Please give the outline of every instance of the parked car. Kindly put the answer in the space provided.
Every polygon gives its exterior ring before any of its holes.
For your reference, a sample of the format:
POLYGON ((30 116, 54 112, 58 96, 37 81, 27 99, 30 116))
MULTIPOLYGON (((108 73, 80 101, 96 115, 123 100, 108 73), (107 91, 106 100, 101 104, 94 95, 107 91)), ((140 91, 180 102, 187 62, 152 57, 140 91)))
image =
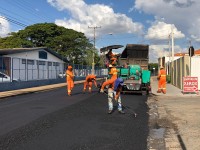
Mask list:
POLYGON ((58 78, 63 78, 67 75, 66 74, 61 72, 58 74, 58 78))
POLYGON ((20 80, 14 79, 11 80, 11 77, 7 75, 4 73, 0 72, 0 83, 3 82, 16 82, 20 80))

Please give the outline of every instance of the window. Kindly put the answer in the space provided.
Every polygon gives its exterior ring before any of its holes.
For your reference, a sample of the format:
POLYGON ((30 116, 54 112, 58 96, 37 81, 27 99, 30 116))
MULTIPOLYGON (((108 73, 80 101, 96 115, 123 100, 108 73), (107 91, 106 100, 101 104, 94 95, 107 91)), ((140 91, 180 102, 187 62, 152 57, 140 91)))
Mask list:
POLYGON ((29 60, 23 59, 22 60, 22 64, 26 64, 26 60, 27 62, 27 64, 32 65, 34 65, 34 60, 31 60, 27 59, 29 60))
POLYGON ((59 66, 59 63, 57 62, 53 62, 53 66, 59 66))
POLYGON ((45 61, 38 61, 38 65, 45 65, 45 61))
POLYGON ((0 78, 5 78, 5 75, 0 73, 0 78))
POLYGON ((34 60, 27 60, 27 64, 32 65, 34 65, 34 60))
POLYGON ((26 59, 22 59, 22 64, 26 64, 26 59))
POLYGON ((52 62, 48 62, 48 66, 52 66, 52 62))
POLYGON ((47 52, 43 51, 39 51, 39 58, 42 59, 47 59, 47 52))

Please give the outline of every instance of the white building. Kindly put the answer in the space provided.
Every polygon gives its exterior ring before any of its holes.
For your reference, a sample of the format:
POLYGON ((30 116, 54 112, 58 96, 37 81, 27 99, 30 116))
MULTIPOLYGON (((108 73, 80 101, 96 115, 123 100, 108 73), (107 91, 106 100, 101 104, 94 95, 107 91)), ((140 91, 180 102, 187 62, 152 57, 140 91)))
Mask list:
POLYGON ((4 72, 5 73, 13 78, 18 79, 22 81, 34 80, 47 79, 53 79, 57 78, 59 73, 64 71, 65 69, 65 63, 63 58, 58 54, 54 51, 44 47, 41 47, 37 48, 22 48, 4 49, 0 49, 0 72, 4 72))

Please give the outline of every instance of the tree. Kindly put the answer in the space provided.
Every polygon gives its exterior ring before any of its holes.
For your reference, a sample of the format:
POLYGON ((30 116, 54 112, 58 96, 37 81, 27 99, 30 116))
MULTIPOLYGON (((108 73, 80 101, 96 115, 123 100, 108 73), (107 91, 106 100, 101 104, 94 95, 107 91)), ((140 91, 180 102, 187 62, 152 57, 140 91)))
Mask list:
POLYGON ((152 73, 156 73, 158 70, 158 63, 149 63, 148 68, 152 73), (153 70, 153 68, 154 68, 154 69, 153 70))
MULTIPOLYGON (((10 37, 0 38, 0 48, 10 48, 29 47, 27 48, 34 47, 46 47, 51 49, 55 51, 61 55, 69 61, 74 61, 74 63, 79 64, 84 64, 91 65, 91 62, 89 61, 91 58, 90 54, 93 50, 93 46, 89 41, 84 34, 85 33, 78 32, 74 30, 65 28, 57 25, 53 23, 39 23, 27 27, 23 30, 21 30, 15 33, 15 32, 10 33, 10 37)), ((95 50, 95 60, 98 60, 97 50, 96 52, 95 50)))

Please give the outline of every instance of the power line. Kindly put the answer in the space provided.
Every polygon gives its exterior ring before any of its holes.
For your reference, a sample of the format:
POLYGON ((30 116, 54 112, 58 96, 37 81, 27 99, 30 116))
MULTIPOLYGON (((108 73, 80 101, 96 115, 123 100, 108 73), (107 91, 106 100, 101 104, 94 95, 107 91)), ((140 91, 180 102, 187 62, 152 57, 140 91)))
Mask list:
POLYGON ((15 20, 11 19, 7 17, 0 16, 0 18, 4 19, 10 22, 23 27, 27 27, 28 26, 15 20))
POLYGON ((18 21, 18 22, 22 22, 23 21, 19 20, 18 19, 11 16, 7 14, 0 11, 0 14, 3 14, 5 18, 11 18, 18 21))
MULTIPOLYGON (((33 10, 34 10, 34 13, 35 11, 35 9, 33 9, 32 5, 29 1, 25 0, 20 0, 23 1, 23 4, 33 10)), ((48 17, 50 16, 44 12, 40 13, 39 14, 37 10, 36 13, 38 13, 38 15, 42 15, 45 19, 46 18, 50 20, 54 20, 54 18, 49 18, 52 16, 48 17)))
POLYGON ((23 11, 28 14, 30 14, 36 17, 41 19, 41 20, 45 22, 47 20, 43 20, 45 19, 40 16, 41 15, 36 15, 35 12, 34 12, 29 9, 28 9, 25 7, 20 3, 16 1, 11 1, 7 0, 7 2, 14 6, 19 8, 23 11))

